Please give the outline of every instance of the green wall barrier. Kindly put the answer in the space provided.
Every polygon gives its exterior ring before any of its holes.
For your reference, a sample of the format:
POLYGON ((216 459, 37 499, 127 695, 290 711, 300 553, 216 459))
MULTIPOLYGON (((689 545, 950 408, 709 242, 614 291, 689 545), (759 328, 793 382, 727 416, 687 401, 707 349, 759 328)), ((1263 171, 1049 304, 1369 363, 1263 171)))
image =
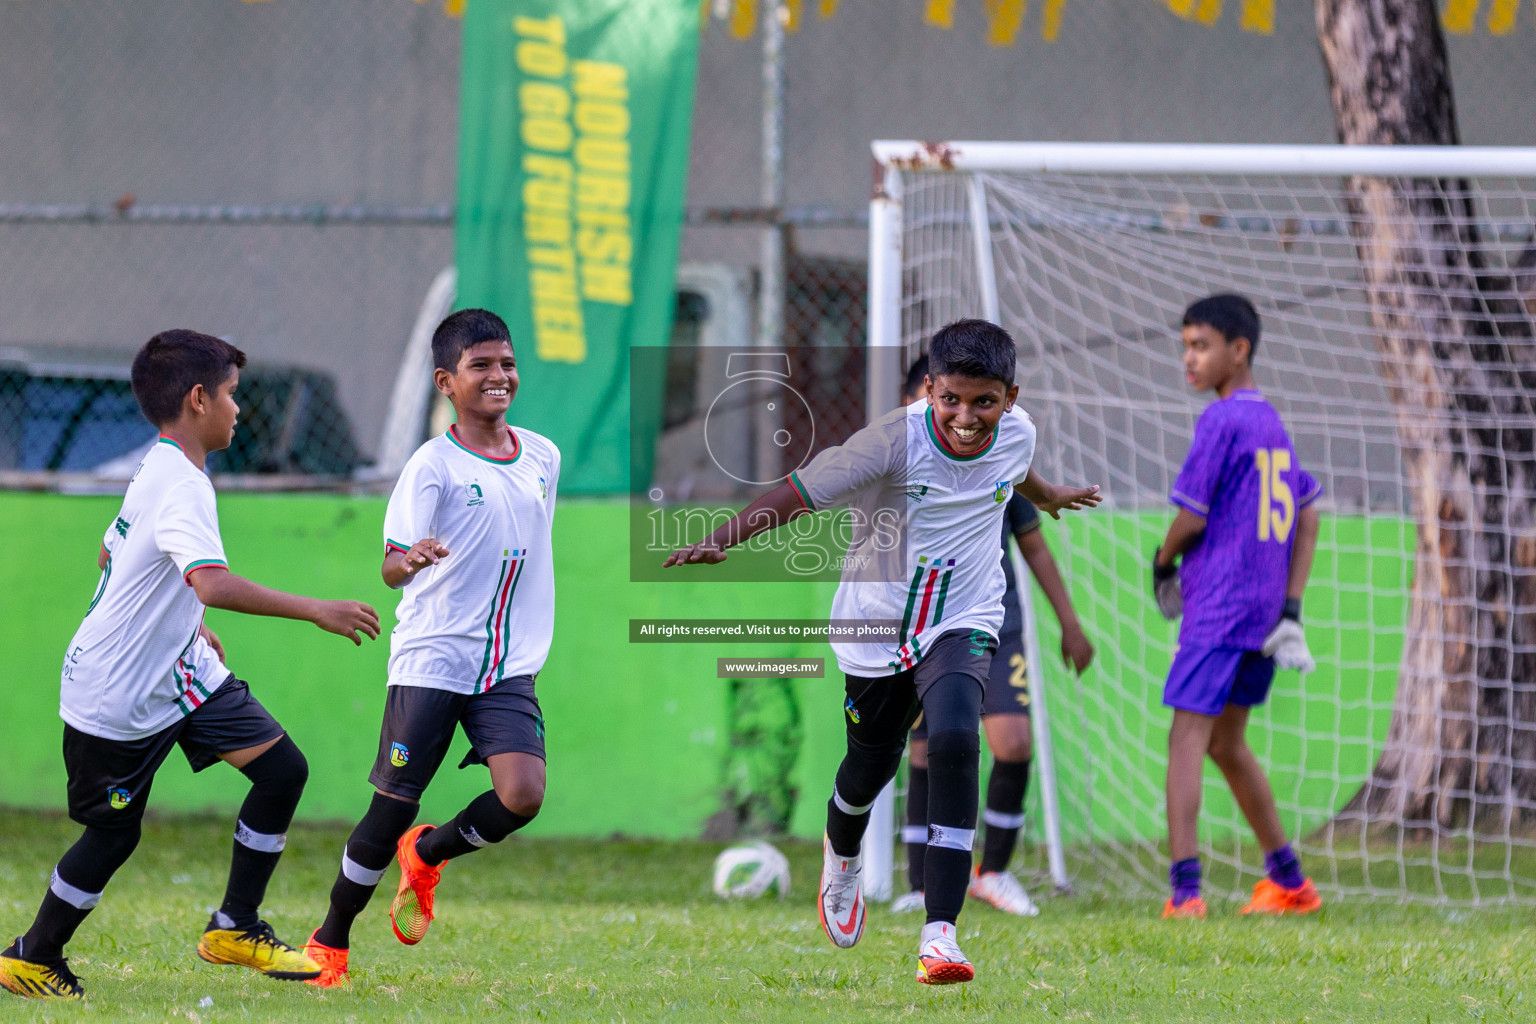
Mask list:
MULTIPOLYGON (((536 835, 696 837, 722 809, 722 793, 770 815, 788 809, 791 832, 808 838, 821 834, 827 790, 843 749, 842 681, 826 644, 630 644, 629 618, 822 618, 829 609, 833 583, 771 584, 710 581, 707 567, 685 567, 671 584, 629 584, 627 510, 623 501, 563 501, 554 523, 558 609, 555 643, 537 686, 548 724, 549 786, 536 835), (716 678, 716 657, 827 657, 827 677, 756 687, 716 678), (744 757, 729 748, 733 733, 787 745, 744 757), (789 779, 763 792, 762 773, 777 771, 793 756, 789 779)), ((1159 698, 1175 635, 1145 594, 1146 559, 1168 518, 1160 513, 1095 514, 1048 525, 1048 537, 1074 569, 1074 600, 1099 653, 1097 663, 1081 681, 1060 669, 1055 623, 1037 594, 1067 838, 1161 836, 1163 754, 1169 717, 1159 698), (1115 742, 1133 799, 1112 801, 1089 753, 1115 742)), ((1301 690, 1296 673, 1281 674, 1270 706, 1254 715, 1251 738, 1270 769, 1288 827, 1309 828, 1353 793, 1385 735, 1400 649, 1412 545, 1409 523, 1326 516, 1317 564, 1306 604, 1309 639, 1320 664, 1301 690)), ((63 810, 64 786, 57 705, 59 662, 96 585, 96 545, 119 504, 118 498, 0 494, 0 521, 18 560, 0 597, 6 684, 0 691, 0 736, 9 769, 0 804, 63 810)), ((311 762, 311 781, 299 813, 309 819, 350 819, 365 810, 385 691, 388 636, 360 649, 306 624, 212 612, 207 622, 223 638, 233 668, 293 734, 311 762)), ((366 600, 378 608, 389 629, 398 596, 379 580, 383 498, 229 495, 220 499, 221 526, 233 570, 264 584, 317 596, 366 600)), ((220 765, 195 778, 174 754, 156 782, 151 806, 162 813, 235 809, 245 789, 242 777, 220 765)), ((483 769, 455 770, 465 745, 460 736, 424 801, 424 820, 442 820, 488 786, 483 769)), ((1237 818, 1218 780, 1207 789, 1207 821, 1237 818)))

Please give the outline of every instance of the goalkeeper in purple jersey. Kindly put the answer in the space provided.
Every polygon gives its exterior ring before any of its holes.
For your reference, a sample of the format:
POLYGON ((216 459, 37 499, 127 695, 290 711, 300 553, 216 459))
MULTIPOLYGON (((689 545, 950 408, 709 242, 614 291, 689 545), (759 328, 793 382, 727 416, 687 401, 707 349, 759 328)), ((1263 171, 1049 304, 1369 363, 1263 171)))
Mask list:
POLYGON ((1173 709, 1166 786, 1172 895, 1163 909, 1163 917, 1205 917, 1196 839, 1203 759, 1207 754, 1217 764, 1265 853, 1266 875, 1241 913, 1293 914, 1315 912, 1322 903, 1285 836, 1268 780, 1244 737, 1250 709, 1266 700, 1276 667, 1309 672, 1314 666, 1300 623, 1301 600, 1313 558, 1320 521, 1314 505, 1322 486, 1300 466, 1281 419, 1255 387, 1250 364, 1261 333, 1258 314, 1247 298, 1226 293, 1201 299, 1186 309, 1182 329, 1186 381, 1199 391, 1214 390, 1219 398, 1200 415, 1188 456, 1170 495, 1179 511, 1153 561, 1153 588, 1160 612, 1169 619, 1183 618, 1163 702, 1173 709))

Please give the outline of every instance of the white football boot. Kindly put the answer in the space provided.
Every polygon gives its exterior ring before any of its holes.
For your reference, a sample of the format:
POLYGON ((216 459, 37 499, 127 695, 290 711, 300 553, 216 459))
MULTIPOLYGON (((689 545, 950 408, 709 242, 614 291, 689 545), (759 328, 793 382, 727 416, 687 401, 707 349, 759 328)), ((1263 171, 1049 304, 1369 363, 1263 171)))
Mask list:
POLYGON ((1033 917, 1039 914, 1038 907, 1011 872, 990 872, 983 874, 978 871, 973 877, 969 886, 969 895, 987 902, 1003 912, 1020 916, 1033 917))
POLYGON ((895 900, 890 907, 892 913, 906 913, 925 910, 925 893, 919 890, 906 893, 895 900))
POLYGON ((961 951, 955 940, 955 924, 948 922, 939 921, 926 924, 923 928, 920 941, 919 964, 916 979, 922 984, 939 985, 969 982, 975 977, 975 969, 961 951))
POLYGON ((846 948, 854 946, 861 937, 865 926, 866 910, 861 889, 861 857, 844 858, 834 853, 828 840, 824 837, 824 862, 819 891, 819 917, 825 933, 836 946, 846 948))

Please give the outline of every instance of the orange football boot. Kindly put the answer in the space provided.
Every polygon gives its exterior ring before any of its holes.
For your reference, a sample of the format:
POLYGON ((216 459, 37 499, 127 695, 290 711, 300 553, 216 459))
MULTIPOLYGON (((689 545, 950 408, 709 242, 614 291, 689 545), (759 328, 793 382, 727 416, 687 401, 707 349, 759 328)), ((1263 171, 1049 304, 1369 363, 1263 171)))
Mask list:
POLYGON ((1302 885, 1293 889, 1282 887, 1266 877, 1256 884, 1251 901, 1238 912, 1242 914, 1295 915, 1317 912, 1323 903, 1311 879, 1304 879, 1302 885))
POLYGON ((1171 897, 1166 901, 1161 915, 1163 919, 1178 918, 1204 919, 1207 915, 1207 906, 1202 897, 1195 896, 1176 906, 1171 897))
POLYGON ((413 827, 402 836, 397 845, 397 858, 401 871, 399 887, 390 910, 390 918, 395 935, 402 943, 413 945, 421 941, 434 918, 433 906, 435 890, 441 876, 442 865, 432 866, 422 861, 416 851, 416 843, 420 836, 435 826, 424 824, 413 827))
POLYGON ((318 977, 307 980, 306 984, 318 987, 343 987, 349 985, 348 960, 349 950, 330 947, 316 942, 317 928, 304 946, 302 951, 321 967, 321 973, 318 977))

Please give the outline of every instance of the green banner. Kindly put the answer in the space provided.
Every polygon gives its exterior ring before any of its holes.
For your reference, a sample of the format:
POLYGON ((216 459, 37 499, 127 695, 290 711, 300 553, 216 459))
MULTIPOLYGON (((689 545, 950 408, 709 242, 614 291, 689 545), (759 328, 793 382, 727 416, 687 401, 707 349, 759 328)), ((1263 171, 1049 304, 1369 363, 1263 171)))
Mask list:
MULTIPOLYGON (((673 316, 675 263, 683 210, 699 30, 698 0, 477 0, 467 5, 464 26, 457 248, 459 307, 486 307, 504 316, 512 331, 522 385, 509 419, 551 437, 563 451, 561 494, 627 491, 631 476, 629 347, 666 344, 673 316)), ((655 428, 661 397, 646 390, 640 425, 655 428)), ((650 442, 632 446, 641 456, 636 487, 647 483, 650 442)))

